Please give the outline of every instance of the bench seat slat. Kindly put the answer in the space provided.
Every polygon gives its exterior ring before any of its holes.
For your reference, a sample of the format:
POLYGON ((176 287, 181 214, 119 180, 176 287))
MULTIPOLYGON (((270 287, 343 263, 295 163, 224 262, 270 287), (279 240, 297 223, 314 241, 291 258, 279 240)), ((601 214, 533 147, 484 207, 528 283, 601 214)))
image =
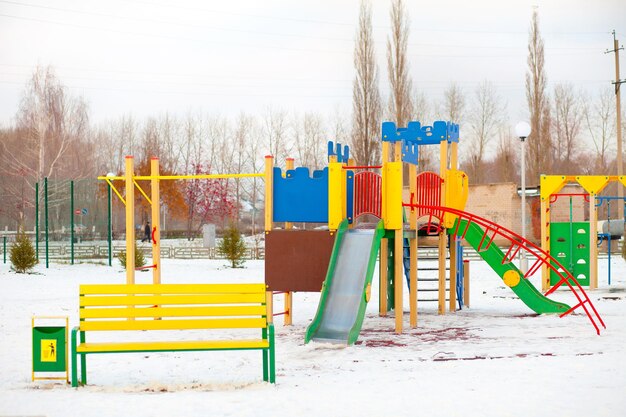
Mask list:
POLYGON ((265 293, 251 293, 249 294, 214 294, 192 295, 116 295, 94 296, 80 296, 79 303, 80 307, 93 306, 123 306, 142 305, 149 306, 154 305, 197 304, 227 304, 250 303, 265 303, 266 297, 265 293))
POLYGON ((190 350, 245 349, 252 349, 269 348, 269 341, 261 339, 254 340, 224 340, 202 341, 164 341, 142 342, 101 343, 85 343, 78 346, 77 351, 79 353, 127 352, 171 351, 190 350))
POLYGON ((254 293, 266 292, 266 284, 260 283, 258 284, 129 284, 92 284, 80 285, 80 294, 181 294, 194 294, 211 293, 215 294, 254 293))
POLYGON ((109 331, 142 330, 177 330, 200 329, 251 328, 267 328, 267 320, 264 318, 226 318, 224 319, 218 319, 158 320, 97 320, 81 321, 79 328, 82 331, 109 331))
POLYGON ((266 306, 262 305, 242 305, 236 306, 170 307, 151 306, 138 308, 134 307, 119 306, 103 308, 99 307, 83 308, 79 310, 81 319, 110 318, 124 318, 131 317, 135 318, 146 317, 158 317, 162 318, 171 317, 230 316, 265 316, 267 312, 266 306))

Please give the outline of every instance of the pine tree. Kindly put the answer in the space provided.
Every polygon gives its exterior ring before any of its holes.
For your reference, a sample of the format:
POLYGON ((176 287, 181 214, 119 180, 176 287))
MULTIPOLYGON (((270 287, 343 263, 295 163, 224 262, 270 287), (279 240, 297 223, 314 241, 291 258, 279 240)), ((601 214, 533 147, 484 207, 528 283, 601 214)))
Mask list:
MULTIPOLYGON (((136 242, 134 243, 135 261, 135 268, 139 268, 142 267, 146 265, 146 260, 143 251, 138 250, 138 248, 136 242)), ((122 251, 118 256, 118 260, 119 260, 121 265, 125 270, 126 268, 126 251, 122 251)))
POLYGON ((221 242, 218 247, 219 253, 231 262, 231 267, 234 268, 241 267, 245 261, 244 258, 246 250, 246 246, 236 225, 231 222, 223 237, 221 242))
POLYGON ((16 237, 16 241, 10 250, 10 260, 14 270, 18 273, 25 273, 31 270, 38 262, 35 250, 30 240, 21 228, 16 237))

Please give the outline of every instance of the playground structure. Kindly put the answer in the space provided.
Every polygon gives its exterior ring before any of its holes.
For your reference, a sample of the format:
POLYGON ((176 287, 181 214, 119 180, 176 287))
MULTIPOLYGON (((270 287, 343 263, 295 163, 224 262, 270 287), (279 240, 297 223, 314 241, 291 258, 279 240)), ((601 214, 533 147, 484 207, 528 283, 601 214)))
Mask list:
MULTIPOLYGON (((597 242, 600 234, 597 229, 598 221, 598 207, 605 202, 609 205, 611 200, 624 200, 624 198, 598 195, 610 182, 619 182, 626 187, 626 176, 581 176, 541 175, 541 246, 543 250, 557 258, 562 259, 564 264, 581 285, 585 285, 592 289, 598 288, 598 247, 597 242), (589 217, 589 222, 573 222, 570 209, 570 223, 551 223, 551 204, 556 202, 560 197, 569 197, 571 206, 571 198, 576 197, 581 197, 588 203, 589 217), (587 193, 566 194, 559 193, 566 184, 578 183, 587 193)), ((554 269, 544 265, 542 269, 542 291, 550 293, 558 288, 559 278, 554 269)), ((610 247, 609 249, 609 285, 610 283, 610 247)))
MULTIPOLYGON (((438 231, 438 313, 446 314, 446 251, 450 251, 449 311, 455 311, 458 296, 456 282, 458 259, 457 242, 463 239, 472 246, 526 305, 537 313, 559 313, 562 317, 582 307, 598 334, 604 323, 578 281, 544 246, 540 247, 493 222, 463 211, 468 193, 467 175, 458 169, 459 126, 452 123, 439 121, 430 126, 423 126, 418 122, 410 122, 406 128, 396 128, 395 124, 387 122, 382 125, 382 166, 358 166, 350 157, 348 148, 329 143, 329 166, 310 174, 307 167, 294 167, 294 159, 288 159, 285 173, 275 166, 272 155, 265 157, 265 173, 159 176, 158 158, 152 158, 150 176, 134 176, 133 157, 126 157, 126 175, 117 177, 101 177, 126 205, 127 284, 134 284, 134 192, 135 186, 152 207, 152 260, 153 284, 160 284, 161 263, 160 259, 159 182, 163 180, 265 177, 266 276, 268 321, 275 315, 285 315, 285 324, 290 325, 293 311, 292 293, 296 291, 321 291, 320 304, 315 318, 307 330, 305 340, 326 339, 352 344, 358 336, 370 296, 375 262, 380 258, 379 311, 382 317, 395 310, 395 333, 403 332, 403 307, 404 242, 408 239, 409 326, 417 327, 417 256, 419 219, 427 219, 427 225, 438 231), (578 302, 572 307, 546 298, 527 279, 540 269, 553 271, 557 281, 545 293, 547 296, 563 285, 571 290, 578 302), (417 173, 419 146, 438 145, 440 152, 440 173, 417 173), (536 259, 524 274, 512 262, 522 250, 536 259), (294 230, 293 223, 326 223, 329 230, 294 230), (375 228, 361 229, 356 220, 365 215, 379 219, 375 228), (406 162, 409 166, 409 200, 403 202, 403 169, 406 162), (285 294, 285 310, 274 315, 273 296, 279 293, 285 294), (505 254, 493 242, 497 235, 511 243, 505 254), (151 197, 137 184, 137 180, 151 180, 151 197), (117 180, 125 181, 125 199, 112 183, 117 180), (277 223, 284 223, 284 229, 274 228, 277 223), (405 209, 410 220, 405 224, 405 209)), ((596 193, 602 188, 597 181, 583 181, 596 193)), ((557 192, 557 186, 553 186, 551 194, 557 192)))

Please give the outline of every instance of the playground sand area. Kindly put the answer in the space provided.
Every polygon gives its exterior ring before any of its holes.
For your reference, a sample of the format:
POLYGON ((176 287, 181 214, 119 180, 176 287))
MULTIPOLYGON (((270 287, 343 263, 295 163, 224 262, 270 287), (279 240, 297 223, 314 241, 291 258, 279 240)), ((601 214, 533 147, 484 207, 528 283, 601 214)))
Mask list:
MULTIPOLYGON (((471 308, 442 316, 436 315, 436 303, 420 303, 418 329, 408 329, 408 311, 404 313, 405 333, 394 335, 394 314, 378 318, 377 285, 373 287, 361 334, 356 344, 350 347, 320 343, 304 344, 304 333, 317 308, 320 293, 295 293, 293 326, 283 327, 281 317, 276 317, 276 385, 262 382, 260 351, 239 351, 116 354, 88 356, 90 385, 76 389, 60 382, 31 382, 31 316, 68 315, 71 327, 77 324, 78 285, 88 283, 125 283, 125 275, 119 266, 110 267, 94 264, 37 266, 33 275, 19 275, 9 271, 9 264, 0 264, 0 372, 0 416, 273 416, 478 416, 624 416, 626 401, 626 262, 620 258, 612 258, 612 287, 607 286, 607 260, 599 260, 599 288, 589 295, 608 327, 598 336, 582 310, 566 317, 534 315, 504 284, 484 261, 471 261, 471 308)), ((247 261, 243 269, 226 269, 224 260, 163 260, 162 281, 166 283, 211 283, 264 282, 264 261, 247 261)), ((571 292, 559 291, 553 298, 575 305, 571 292)), ((136 274, 137 283, 151 283, 150 272, 136 274)), ((282 296, 275 297, 276 311, 282 306, 282 296)), ((405 283, 404 304, 408 307, 408 293, 405 283)), ((538 275, 532 280, 539 287, 538 275)), ((229 331, 221 331, 227 339, 229 331)))

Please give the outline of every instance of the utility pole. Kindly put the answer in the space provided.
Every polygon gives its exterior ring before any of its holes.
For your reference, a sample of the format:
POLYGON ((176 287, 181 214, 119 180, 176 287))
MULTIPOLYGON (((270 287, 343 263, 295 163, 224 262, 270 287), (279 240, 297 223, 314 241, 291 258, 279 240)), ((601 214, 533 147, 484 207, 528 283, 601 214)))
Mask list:
MULTIPOLYGON (((621 113, 620 87, 622 83, 626 82, 626 80, 620 80, 619 59, 619 50, 623 50, 624 46, 620 47, 617 39, 615 30, 612 31, 614 42, 613 50, 608 50, 604 53, 615 53, 615 81, 611 83, 615 85, 616 104, 617 138, 617 176, 623 176, 623 166, 622 161, 623 157, 622 152, 622 136, 621 113)), ((624 219, 624 203, 621 201, 618 205, 618 212, 617 219, 624 219)), ((618 184, 618 197, 623 198, 624 196, 624 188, 618 184)))

